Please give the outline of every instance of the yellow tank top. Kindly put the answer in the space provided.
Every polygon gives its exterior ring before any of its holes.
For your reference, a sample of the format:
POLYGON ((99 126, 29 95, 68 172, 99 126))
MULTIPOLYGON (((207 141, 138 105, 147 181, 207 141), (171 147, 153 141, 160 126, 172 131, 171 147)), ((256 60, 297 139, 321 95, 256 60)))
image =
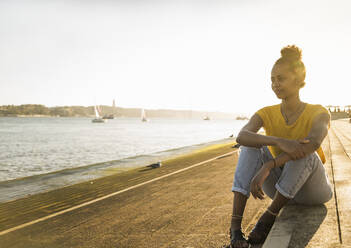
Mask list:
MULTIPOLYGON (((320 105, 306 104, 305 108, 296 121, 292 125, 287 125, 281 113, 280 104, 276 105, 268 106, 261 109, 256 112, 260 117, 263 121, 263 127, 266 133, 265 135, 278 137, 295 140, 302 139, 306 138, 311 129, 314 118, 321 113, 325 113, 329 114, 327 109, 320 105)), ((274 157, 277 157, 282 151, 278 147, 274 146, 268 146, 269 149, 274 157)), ((324 164, 326 160, 324 153, 320 146, 317 150, 318 155, 323 163, 324 164)))

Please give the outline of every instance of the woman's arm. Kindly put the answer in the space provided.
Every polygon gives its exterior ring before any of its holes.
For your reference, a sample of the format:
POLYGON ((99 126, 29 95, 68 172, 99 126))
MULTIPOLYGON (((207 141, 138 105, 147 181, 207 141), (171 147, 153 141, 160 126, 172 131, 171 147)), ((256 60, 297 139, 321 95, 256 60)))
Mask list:
MULTIPOLYGON (((314 119, 311 130, 305 140, 299 141, 294 141, 300 144, 299 147, 301 148, 290 154, 284 152, 275 158, 275 161, 271 160, 265 163, 258 172, 253 179, 250 186, 251 192, 255 199, 256 198, 263 199, 264 195, 262 188, 263 183, 269 174, 270 170, 276 166, 281 166, 287 162, 293 159, 300 159, 317 150, 321 145, 323 141, 327 134, 330 121, 330 116, 325 113, 319 115, 314 119)), ((282 139, 281 141, 279 138, 277 144, 281 146, 287 145, 286 140, 282 139)))
POLYGON ((290 160, 296 160, 304 157, 318 149, 320 146, 327 133, 330 120, 330 116, 326 113, 322 113, 317 116, 314 120, 310 131, 307 137, 303 140, 290 140, 282 138, 272 136, 268 136, 257 134, 257 131, 263 126, 263 122, 260 116, 256 114, 252 116, 250 120, 240 131, 236 140, 240 144, 245 146, 254 147, 260 147, 266 145, 274 146, 278 146, 284 153, 279 156, 276 161, 280 166, 290 160))
MULTIPOLYGON (((325 113, 319 115, 314 119, 311 130, 305 140, 295 141, 295 142, 299 143, 301 152, 297 151, 293 151, 289 154, 284 152, 275 158, 275 166, 279 167, 283 165, 287 162, 291 160, 295 160, 300 159, 312 153, 318 149, 321 145, 328 132, 329 125, 330 121, 330 116, 325 113)), ((288 145, 286 144, 282 144, 286 142, 286 140, 277 138, 277 145, 281 147, 288 145)), ((274 167, 274 161, 272 160, 263 165, 271 169, 274 167)))
POLYGON ((265 145, 276 145, 276 142, 277 138, 272 136, 268 136, 257 134, 258 130, 263 126, 263 121, 259 115, 258 114, 254 114, 250 119, 248 123, 241 129, 235 141, 241 145, 242 145, 250 147, 255 147, 259 148, 265 145))
MULTIPOLYGON (((276 158, 276 163, 278 167, 286 163, 287 161, 300 159, 316 151, 321 145, 328 132, 329 125, 330 121, 330 116, 326 113, 322 113, 315 117, 313 121, 311 129, 307 137, 304 140, 294 141, 299 143, 300 148, 293 151, 289 153, 285 152, 276 158)), ((278 140, 277 144, 282 150, 283 145, 279 143, 284 143, 284 140, 278 140)))

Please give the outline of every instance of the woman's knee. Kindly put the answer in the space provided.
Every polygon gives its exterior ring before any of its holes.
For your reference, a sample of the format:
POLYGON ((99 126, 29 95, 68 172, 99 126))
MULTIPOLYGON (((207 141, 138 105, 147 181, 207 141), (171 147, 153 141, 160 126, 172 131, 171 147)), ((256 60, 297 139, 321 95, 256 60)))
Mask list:
POLYGON ((240 165, 255 162, 253 161, 261 160, 261 153, 259 149, 251 147, 241 146, 239 152, 238 165, 240 165))
POLYGON ((244 146, 240 146, 240 152, 256 153, 260 153, 260 148, 252 147, 244 146))
POLYGON ((257 167, 257 164, 262 164, 262 154, 259 148, 241 146, 237 165, 237 168, 244 167, 252 166, 257 167))

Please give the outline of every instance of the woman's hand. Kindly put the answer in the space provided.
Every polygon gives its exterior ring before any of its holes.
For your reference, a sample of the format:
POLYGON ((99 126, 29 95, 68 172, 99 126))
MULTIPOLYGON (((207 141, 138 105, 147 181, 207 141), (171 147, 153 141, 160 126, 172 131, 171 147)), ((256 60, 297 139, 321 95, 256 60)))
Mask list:
POLYGON ((306 139, 300 140, 291 140, 280 138, 278 140, 277 138, 276 144, 281 150, 289 155, 292 160, 295 160, 300 159, 306 156, 307 155, 304 150, 303 148, 303 144, 306 144, 310 142, 310 141, 306 139))
POLYGON ((254 177, 251 182, 250 189, 250 191, 255 199, 258 198, 262 200, 263 198, 264 200, 264 193, 262 189, 262 186, 265 180, 268 176, 270 172, 270 171, 274 166, 273 160, 270 161, 264 164, 254 177))

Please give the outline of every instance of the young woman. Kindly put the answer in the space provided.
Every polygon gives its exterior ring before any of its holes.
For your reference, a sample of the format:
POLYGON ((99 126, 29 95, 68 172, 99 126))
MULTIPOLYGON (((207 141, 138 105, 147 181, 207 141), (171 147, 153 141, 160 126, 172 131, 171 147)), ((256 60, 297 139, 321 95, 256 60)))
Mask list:
POLYGON ((231 239, 230 247, 235 248, 247 247, 251 244, 259 244, 264 242, 281 208, 289 202, 308 205, 323 204, 332 198, 332 188, 330 184, 323 165, 325 159, 321 144, 327 134, 330 121, 330 116, 328 111, 320 105, 313 105, 301 101, 299 97, 299 91, 305 84, 305 67, 301 59, 301 50, 294 45, 285 47, 281 51, 281 57, 275 63, 271 72, 272 89, 281 102, 280 104, 262 108, 256 112, 238 134, 237 141, 241 146, 240 154, 236 170, 232 189, 234 193, 233 210, 230 232, 231 239), (256 225, 246 240, 241 230, 241 223, 247 200, 251 193, 255 199, 263 199, 265 193, 274 200, 259 219, 256 225), (262 126, 266 135, 256 134, 262 126))

